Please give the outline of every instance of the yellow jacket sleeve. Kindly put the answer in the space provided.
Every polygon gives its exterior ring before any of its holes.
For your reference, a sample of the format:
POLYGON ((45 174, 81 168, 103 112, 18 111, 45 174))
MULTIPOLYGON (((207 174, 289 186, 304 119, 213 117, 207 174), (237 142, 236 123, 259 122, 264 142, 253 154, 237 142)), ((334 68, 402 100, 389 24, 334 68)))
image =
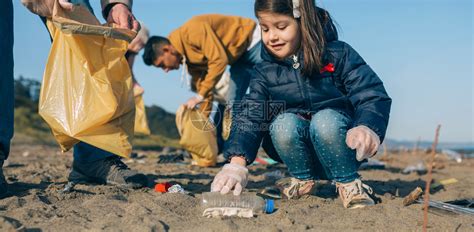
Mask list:
POLYGON ((227 56, 226 52, 220 40, 212 29, 208 24, 204 24, 204 34, 200 45, 208 62, 208 71, 206 75, 200 84, 198 88, 198 94, 204 97, 208 96, 208 95, 215 86, 224 72, 229 62, 227 56))
POLYGON ((199 109, 203 114, 206 118, 210 118, 209 117, 212 111, 213 106, 213 102, 214 98, 212 94, 208 94, 210 95, 205 96, 204 100, 201 104, 199 108, 199 109))

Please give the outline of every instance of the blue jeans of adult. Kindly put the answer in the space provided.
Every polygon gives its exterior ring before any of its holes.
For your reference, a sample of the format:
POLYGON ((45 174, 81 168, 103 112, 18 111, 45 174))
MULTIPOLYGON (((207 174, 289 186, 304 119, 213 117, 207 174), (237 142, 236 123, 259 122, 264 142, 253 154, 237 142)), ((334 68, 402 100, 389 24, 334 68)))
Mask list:
POLYGON ((360 163, 356 159, 355 151, 349 148, 345 142, 346 134, 352 120, 347 116, 335 110, 329 109, 324 109, 312 115, 311 118, 292 113, 284 113, 278 116, 272 123, 270 127, 270 134, 275 148, 279 156, 287 166, 290 174, 296 178, 302 180, 319 179, 326 179, 333 180, 340 183, 347 183, 359 178, 358 170, 360 163))
POLYGON ((13 68, 14 64, 13 57, 13 5, 11 0, 1 0, 0 3, 0 75, 0 165, 8 158, 10 147, 10 141, 13 136, 14 92, 14 83, 13 68))
MULTIPOLYGON (((261 41, 249 50, 244 53, 236 62, 231 65, 230 72, 229 92, 227 97, 228 99, 228 107, 232 107, 233 103, 241 100, 246 93, 249 86, 250 81, 255 74, 253 66, 263 61, 261 57, 261 53, 262 45, 261 41)), ((217 122, 217 141, 219 149, 219 153, 223 149, 224 145, 224 141, 222 137, 222 123, 224 115, 225 106, 219 105, 217 113, 215 117, 214 116, 214 121, 217 122)))
POLYGON ((257 64, 263 61, 261 57, 262 42, 260 41, 252 48, 244 53, 236 62, 231 65, 230 72, 230 81, 229 86, 228 101, 231 103, 235 101, 240 101, 245 94, 249 86, 250 81, 255 74, 253 67, 257 64))

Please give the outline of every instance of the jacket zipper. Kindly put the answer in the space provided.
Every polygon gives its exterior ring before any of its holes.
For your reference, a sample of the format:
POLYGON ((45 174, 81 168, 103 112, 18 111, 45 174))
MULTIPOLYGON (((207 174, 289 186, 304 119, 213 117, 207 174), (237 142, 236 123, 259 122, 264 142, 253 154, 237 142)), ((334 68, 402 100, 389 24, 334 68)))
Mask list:
POLYGON ((293 61, 293 69, 297 70, 300 66, 300 65, 297 55, 292 55, 292 57, 291 57, 293 61))
POLYGON ((306 93, 306 89, 305 84, 304 82, 301 82, 300 78, 303 78, 297 73, 299 73, 298 69, 300 66, 299 60, 297 55, 292 55, 291 58, 293 62, 293 65, 292 65, 296 78, 298 84, 300 88, 300 91, 304 100, 305 104, 305 107, 308 108, 308 97, 306 93))

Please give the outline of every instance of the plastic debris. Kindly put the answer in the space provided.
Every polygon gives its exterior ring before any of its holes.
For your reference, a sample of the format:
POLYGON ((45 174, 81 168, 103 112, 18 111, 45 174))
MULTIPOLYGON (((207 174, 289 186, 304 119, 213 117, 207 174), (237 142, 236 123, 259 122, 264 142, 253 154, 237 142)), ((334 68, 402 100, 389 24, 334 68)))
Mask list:
POLYGON ((274 200, 270 199, 265 199, 253 193, 243 193, 240 195, 236 196, 232 194, 221 194, 217 192, 208 192, 202 194, 202 200, 201 204, 204 210, 203 216, 210 218, 215 217, 233 217, 233 216, 246 218, 250 218, 255 215, 264 214, 268 214, 273 213, 275 207, 274 200))
POLYGON ((378 160, 377 159, 373 159, 369 158, 367 161, 367 162, 362 163, 359 168, 360 170, 377 169, 385 169, 385 167, 386 163, 378 160))
POLYGON ((185 194, 186 192, 183 187, 178 184, 175 184, 168 188, 168 193, 180 193, 185 194))
POLYGON ((276 187, 275 187, 269 186, 271 187, 267 187, 259 192, 259 194, 266 198, 275 199, 280 199, 282 198, 282 194, 280 190, 276 187))
POLYGON ((431 190, 444 186, 451 184, 457 183, 458 181, 458 180, 454 178, 450 178, 450 179, 441 180, 441 181, 433 183, 430 188, 431 190))
POLYGON ((427 173, 427 169, 425 165, 422 161, 421 161, 414 165, 410 165, 408 166, 403 170, 402 171, 403 174, 408 174, 413 172, 417 172, 418 175, 422 175, 427 173))
MULTIPOLYGON (((470 206, 472 206, 473 202, 467 202, 466 207, 457 205, 458 204, 453 204, 449 202, 444 202, 429 200, 428 203, 429 207, 435 208, 441 210, 443 210, 460 214, 465 214, 474 215, 474 209, 470 206)), ((423 192, 420 187, 418 187, 413 191, 403 200, 403 204, 404 206, 408 206, 414 203, 418 203, 423 204, 423 200, 421 197, 422 192, 423 192)))
POLYGON ((172 185, 170 183, 166 182, 162 183, 159 183, 155 185, 154 190, 157 192, 165 193, 168 192, 169 189, 172 185))
POLYGON ((442 153, 446 155, 447 155, 450 160, 454 160, 458 163, 461 163, 462 161, 462 155, 459 153, 455 151, 448 149, 444 149, 440 152, 442 153))
POLYGON ((278 164, 278 162, 270 158, 256 158, 254 162, 250 165, 255 165, 259 164, 264 165, 271 165, 278 164))

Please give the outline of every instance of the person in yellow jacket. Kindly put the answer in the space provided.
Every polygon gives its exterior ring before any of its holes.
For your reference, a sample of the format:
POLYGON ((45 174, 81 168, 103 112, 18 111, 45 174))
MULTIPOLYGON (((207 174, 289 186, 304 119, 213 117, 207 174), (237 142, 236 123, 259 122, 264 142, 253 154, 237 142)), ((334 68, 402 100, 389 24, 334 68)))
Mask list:
MULTIPOLYGON (((152 36, 145 46, 143 58, 146 65, 151 65, 162 69, 166 72, 179 69, 180 65, 184 65, 184 76, 186 71, 191 75, 190 89, 198 94, 191 98, 184 104, 189 108, 194 108, 200 105, 200 110, 208 117, 212 108, 213 91, 226 69, 230 64, 230 77, 227 101, 231 103, 241 100, 247 90, 250 80, 253 75, 253 66, 261 61, 261 34, 255 21, 248 18, 215 14, 208 14, 193 17, 180 27, 172 32, 167 38, 159 36, 152 36)), ((222 106, 219 114, 222 118, 222 106)), ((218 133, 220 128, 218 124, 218 133)))

